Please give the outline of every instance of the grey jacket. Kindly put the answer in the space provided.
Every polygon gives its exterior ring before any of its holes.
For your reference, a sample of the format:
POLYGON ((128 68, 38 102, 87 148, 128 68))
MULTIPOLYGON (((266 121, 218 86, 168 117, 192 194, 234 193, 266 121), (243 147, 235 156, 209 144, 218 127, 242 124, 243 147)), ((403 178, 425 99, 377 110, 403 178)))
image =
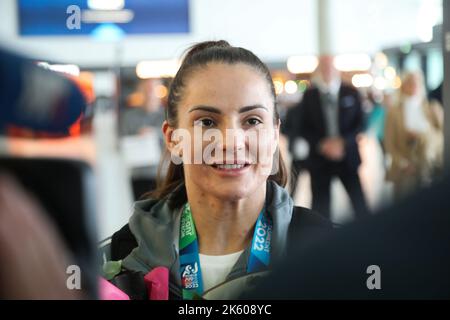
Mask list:
MULTIPOLYGON (((174 226, 178 212, 170 210, 167 199, 161 200, 149 200, 139 201, 135 203, 134 213, 130 219, 129 224, 130 229, 139 245, 123 260, 122 265, 126 270, 146 273, 156 267, 165 266, 170 270, 171 291, 177 295, 181 294, 181 283, 179 273, 179 256, 174 243, 175 235, 174 226)), ((272 247, 271 262, 278 260, 285 255, 288 231, 292 216, 292 212, 294 204, 287 191, 272 181, 267 181, 266 209, 273 219, 272 247)), ((250 245, 241 255, 225 281, 229 281, 247 274, 247 262, 250 251, 250 245)))

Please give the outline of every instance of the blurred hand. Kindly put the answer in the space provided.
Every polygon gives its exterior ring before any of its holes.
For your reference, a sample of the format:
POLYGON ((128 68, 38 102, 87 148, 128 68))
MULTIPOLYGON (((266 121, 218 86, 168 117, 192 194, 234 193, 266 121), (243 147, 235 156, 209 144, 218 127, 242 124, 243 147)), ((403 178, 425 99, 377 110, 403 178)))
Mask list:
POLYGON ((0 298, 5 299, 74 299, 81 298, 81 292, 67 289, 66 284, 67 278, 66 269, 69 264, 68 252, 64 247, 62 241, 54 227, 38 204, 10 177, 0 174, 0 298))
POLYGON ((342 161, 345 156, 345 144, 343 139, 341 138, 328 138, 321 141, 319 151, 320 149, 321 154, 330 160, 335 161, 342 161))

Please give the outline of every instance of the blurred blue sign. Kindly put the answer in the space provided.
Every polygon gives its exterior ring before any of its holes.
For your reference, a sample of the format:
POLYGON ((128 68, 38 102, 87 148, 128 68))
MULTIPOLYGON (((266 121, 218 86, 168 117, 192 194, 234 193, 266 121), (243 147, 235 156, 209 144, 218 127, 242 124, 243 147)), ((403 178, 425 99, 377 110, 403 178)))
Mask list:
POLYGON ((115 25, 115 28, 120 29, 123 34, 152 34, 189 33, 189 0, 55 0, 18 0, 19 29, 20 35, 28 36, 89 35, 98 31, 99 27, 115 25))

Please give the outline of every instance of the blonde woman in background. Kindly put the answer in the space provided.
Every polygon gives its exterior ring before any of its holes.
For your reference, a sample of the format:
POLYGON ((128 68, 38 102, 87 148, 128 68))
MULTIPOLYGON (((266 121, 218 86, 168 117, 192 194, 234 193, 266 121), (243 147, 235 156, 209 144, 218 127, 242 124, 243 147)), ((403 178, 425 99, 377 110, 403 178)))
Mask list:
POLYGON ((426 97, 423 77, 420 72, 408 72, 404 76, 397 101, 389 108, 385 131, 386 152, 391 156, 391 164, 387 172, 387 180, 394 182, 394 196, 397 200, 409 194, 417 188, 430 182, 433 176, 442 166, 443 146, 443 119, 442 108, 435 104, 430 104, 426 97))

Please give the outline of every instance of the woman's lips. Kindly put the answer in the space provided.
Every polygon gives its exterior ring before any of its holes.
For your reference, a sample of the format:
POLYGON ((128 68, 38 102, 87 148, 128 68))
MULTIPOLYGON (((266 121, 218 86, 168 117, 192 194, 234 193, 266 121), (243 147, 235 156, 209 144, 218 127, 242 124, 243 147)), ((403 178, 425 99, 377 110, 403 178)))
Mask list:
POLYGON ((217 164, 211 165, 211 168, 216 172, 221 175, 226 176, 238 176, 243 174, 252 166, 248 163, 244 164, 217 164))
POLYGON ((224 170, 228 170, 241 169, 247 165, 248 164, 216 164, 212 166, 218 169, 224 170))

